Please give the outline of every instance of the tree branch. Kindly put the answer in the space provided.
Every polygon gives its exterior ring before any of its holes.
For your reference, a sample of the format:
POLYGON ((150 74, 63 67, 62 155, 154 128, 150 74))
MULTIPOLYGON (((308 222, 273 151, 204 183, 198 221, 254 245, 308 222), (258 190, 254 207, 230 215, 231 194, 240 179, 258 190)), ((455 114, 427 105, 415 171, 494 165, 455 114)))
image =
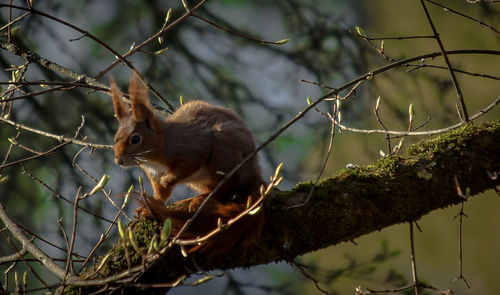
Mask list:
MULTIPOLYGON (((26 237, 20 228, 10 219, 5 211, 4 207, 0 203, 0 218, 5 225, 16 239, 17 239, 22 243, 24 248, 38 259, 44 266, 61 279, 65 279, 65 273, 63 269, 58 265, 46 254, 37 247, 34 244, 30 239, 26 237)), ((72 275, 69 277, 74 279, 72 275)))
MULTIPOLYGON (((318 184, 309 202, 301 207, 290 209, 293 205, 302 203, 310 191, 312 183, 300 183, 292 191, 275 191, 263 210, 265 222, 262 238, 257 247, 246 251, 235 248, 225 255, 198 255, 194 253, 192 259, 183 257, 179 251, 170 251, 147 270, 134 277, 133 283, 126 287, 138 291, 137 286, 150 286, 154 283, 173 282, 182 276, 191 274, 187 269, 196 270, 198 266, 206 270, 246 267, 278 261, 291 261, 297 256, 359 237, 395 224, 413 221, 434 210, 463 202, 464 198, 457 195, 454 177, 458 179, 462 187, 470 190, 472 196, 500 185, 500 179, 490 176, 500 172, 500 121, 486 123, 477 127, 469 125, 436 138, 411 146, 406 156, 383 157, 374 164, 351 170, 343 170, 318 184)), ((108 284, 120 288, 110 277, 121 272, 120 279, 127 272, 131 273, 135 268, 128 268, 120 242, 109 253, 106 261, 97 275, 87 274, 83 277, 91 278, 97 284, 100 278, 108 284)), ((138 219, 132 226, 138 240, 145 248, 157 229, 150 220, 138 219)), ((133 264, 140 264, 142 256, 131 252, 129 256, 133 264)), ((164 287, 170 284, 159 284, 164 287)))

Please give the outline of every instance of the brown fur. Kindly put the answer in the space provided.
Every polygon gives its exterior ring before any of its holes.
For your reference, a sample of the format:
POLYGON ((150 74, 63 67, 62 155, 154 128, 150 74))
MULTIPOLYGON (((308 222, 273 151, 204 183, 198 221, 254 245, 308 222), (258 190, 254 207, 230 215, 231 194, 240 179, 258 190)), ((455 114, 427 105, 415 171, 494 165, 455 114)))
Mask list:
MULTIPOLYGON (((129 92, 132 105, 131 112, 122 101, 122 95, 115 83, 111 80, 111 93, 116 117, 120 124, 114 142, 115 162, 122 166, 140 166, 145 172, 152 185, 155 199, 168 200, 172 190, 178 183, 185 183, 201 194, 209 193, 223 179, 224 175, 233 169, 241 160, 255 149, 255 145, 252 134, 243 121, 232 111, 224 107, 214 106, 202 101, 194 101, 184 104, 168 118, 161 118, 155 114, 149 102, 146 88, 135 74, 130 83, 129 92), (141 143, 136 145, 131 144, 131 135, 141 135, 141 143)), ((241 202, 245 202, 248 196, 256 196, 260 185, 265 183, 262 179, 257 157, 255 155, 224 184, 218 195, 221 202, 234 200, 234 196, 241 202)))
MULTIPOLYGON (((122 100, 122 93, 111 79, 111 95, 115 112, 119 125, 114 140, 115 163, 121 166, 139 166, 146 174, 151 183, 154 192, 153 197, 139 202, 143 205, 136 211, 141 215, 147 217, 157 217, 162 221, 168 218, 172 219, 174 234, 190 218, 206 197, 228 173, 256 148, 252 134, 245 124, 232 110, 219 106, 214 106, 202 101, 193 101, 183 105, 169 117, 163 118, 155 114, 150 104, 146 87, 135 74, 129 83, 130 109, 122 100), (164 202, 169 198, 174 187, 181 183, 185 183, 202 195, 179 202, 174 206, 167 207, 164 202), (134 143, 134 139, 140 138, 139 143, 134 143)), ((259 188, 263 183, 258 159, 255 155, 229 179, 214 196, 182 238, 193 238, 204 235, 217 227, 218 218, 225 222, 245 210, 248 197, 254 200, 259 196, 259 188)), ((203 251, 224 252, 237 244, 242 247, 246 247, 258 240, 262 229, 263 213, 253 216, 247 215, 202 246, 203 251)))

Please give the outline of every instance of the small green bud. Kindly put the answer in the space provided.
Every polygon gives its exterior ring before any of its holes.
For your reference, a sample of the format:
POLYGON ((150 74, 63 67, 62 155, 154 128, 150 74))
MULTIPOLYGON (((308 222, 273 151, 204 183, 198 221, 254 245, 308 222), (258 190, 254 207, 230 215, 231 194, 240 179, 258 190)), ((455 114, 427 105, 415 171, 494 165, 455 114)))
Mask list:
POLYGON ((137 251, 141 250, 140 249, 138 244, 135 238, 135 236, 132 230, 129 230, 128 232, 129 240, 133 248, 137 251))
POLYGON ((209 276, 206 276, 192 283, 193 286, 196 286, 207 282, 211 280, 217 276, 211 275, 207 275, 209 276))
POLYGON ((105 174, 101 177, 101 178, 99 182, 97 184, 88 194, 90 196, 91 196, 102 190, 109 180, 109 176, 105 174))
POLYGON ((122 240, 125 240, 126 233, 126 229, 125 229, 121 220, 120 218, 118 221, 118 228, 120 236, 122 240))
POLYGON ((171 233, 172 227, 172 222, 170 218, 167 218, 164 222, 161 232, 160 241, 161 243, 165 243, 169 237, 171 233))
POLYGON ((286 39, 284 39, 276 42, 276 45, 282 45, 290 41, 290 39, 288 38, 286 39))
POLYGON ((155 55, 159 55, 167 51, 168 49, 168 47, 166 47, 164 48, 154 52, 155 55))
POLYGON ((358 35, 363 36, 361 37, 366 37, 366 35, 364 31, 361 27, 357 26, 355 28, 358 35))

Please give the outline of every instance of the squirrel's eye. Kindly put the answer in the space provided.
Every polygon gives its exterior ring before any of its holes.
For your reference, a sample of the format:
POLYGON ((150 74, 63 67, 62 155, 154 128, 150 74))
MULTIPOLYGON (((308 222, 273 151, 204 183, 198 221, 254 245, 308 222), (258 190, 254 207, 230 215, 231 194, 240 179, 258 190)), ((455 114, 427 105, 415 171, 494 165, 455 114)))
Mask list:
POLYGON ((141 141, 141 136, 137 134, 135 134, 131 136, 130 139, 131 144, 135 145, 140 143, 141 141))

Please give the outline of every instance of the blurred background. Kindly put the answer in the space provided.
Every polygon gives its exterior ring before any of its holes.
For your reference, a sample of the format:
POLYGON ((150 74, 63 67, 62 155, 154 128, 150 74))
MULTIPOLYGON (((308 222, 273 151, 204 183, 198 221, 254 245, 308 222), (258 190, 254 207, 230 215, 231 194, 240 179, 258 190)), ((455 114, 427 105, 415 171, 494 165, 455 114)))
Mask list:
MULTIPOLYGON (((337 1, 292 0, 266 1, 219 0, 206 2, 196 13, 220 26, 266 41, 291 40, 280 46, 253 41, 223 31, 196 17, 190 17, 156 41, 128 59, 173 106, 179 106, 181 100, 202 99, 234 109, 242 116, 260 144, 307 105, 307 97, 316 98, 326 93, 327 89, 300 80, 314 81, 331 87, 337 87, 394 60, 440 51, 437 42, 431 38, 391 39, 387 37, 429 36, 432 32, 419 1, 411 0, 373 0, 337 1), (382 40, 365 41, 356 32, 383 38, 383 54, 379 54, 382 40)), ((81 150, 80 146, 68 145, 53 154, 17 165, 0 170, 1 177, 8 176, 0 185, 0 202, 5 206, 10 217, 43 238, 63 248, 66 244, 57 220, 70 233, 74 209, 60 198, 74 199, 79 185, 87 192, 103 174, 109 174, 112 200, 121 204, 120 196, 132 184, 138 187, 137 177, 143 173, 137 168, 123 170, 114 165, 112 150, 81 150)), ((498 272, 500 241, 500 199, 491 191, 465 202, 466 217, 463 224, 463 273, 471 289, 462 280, 454 281, 459 271, 458 206, 432 212, 418 222, 422 232, 416 232, 416 254, 419 280, 443 290, 451 288, 457 294, 497 294, 500 287, 498 272)), ((414 126, 430 120, 421 130, 440 129, 459 122, 456 109, 457 98, 449 75, 441 58, 424 60, 390 70, 363 83, 342 105, 342 120, 345 125, 365 129, 381 129, 372 109, 380 95, 379 115, 387 129, 407 130, 409 104, 415 107, 414 126)), ((396 288, 411 282, 409 226, 403 223, 357 239, 352 243, 337 245, 297 258, 299 262, 310 267, 306 269, 330 294, 353 294, 357 286, 380 290, 396 288)), ((181 1, 54 1, 35 1, 35 7, 90 32, 122 54, 157 32, 163 25, 168 9, 172 8, 171 22, 185 13, 181 1)), ((92 143, 112 144, 117 125, 109 96, 103 92, 77 88, 66 91, 55 91, 14 102, 8 114, 11 120, 56 134, 72 137, 85 115, 86 123, 81 132, 92 143)), ((100 45, 68 27, 38 15, 29 15, 12 26, 13 41, 47 59, 81 74, 95 76, 114 61, 115 57, 100 45)), ((330 122, 313 110, 258 154, 266 179, 280 162, 284 162, 282 190, 290 189, 298 182, 317 179, 329 142, 330 122)), ((489 25, 492 29, 427 1, 428 7, 446 49, 500 49, 500 3, 461 1, 436 1, 489 25)), ((314 284, 291 265, 281 263, 231 271, 201 286, 175 288, 171 294, 321 294, 314 284)), ((470 74, 456 73, 471 116, 500 96, 500 57, 493 55, 450 55, 453 66, 470 74)), ((390 152, 383 134, 369 135, 337 131, 330 158, 322 177, 328 177, 349 163, 365 165, 390 152)), ((25 158, 29 153, 19 148, 10 149, 9 138, 39 151, 46 151, 55 145, 55 140, 0 124, 0 156, 8 161, 25 158)), ((0 50, 1 81, 9 81, 17 69, 24 71, 26 80, 71 81, 66 77, 35 64, 20 69, 25 60, 0 50)), ((75 250, 86 257, 109 224, 83 212, 79 214, 75 250)), ((117 211, 101 193, 83 201, 80 206, 111 220, 117 211)), ((125 92, 132 71, 122 65, 118 65, 98 81, 107 85, 107 76, 113 76, 125 92)), ((66 253, 38 240, 37 244, 52 256, 64 258, 66 253)), ((0 240, 0 256, 13 254, 5 233, 0 240)), ((104 254, 116 240, 115 230, 94 257, 104 254)), ((478 121, 499 120, 500 110, 497 106, 478 121)), ((403 143, 402 152, 411 144, 430 137, 406 137, 403 143)), ((177 188, 175 200, 193 195, 187 188, 177 188)), ((8 24, 9 8, 1 7, 0 25, 8 24)), ((42 85, 21 88, 27 93, 48 89, 42 85)), ((319 107, 322 112, 331 111, 332 102, 324 102, 319 107)), ((20 263, 14 266, 20 274, 27 268, 20 263)), ((12 264, 0 264, 0 271, 5 272, 12 264)), ((127 213, 133 216, 134 203, 128 205, 127 213)), ((162 102, 151 96, 157 106, 167 108, 162 102)), ((33 289, 39 282, 28 276, 33 289)), ((24 12, 13 9, 13 19, 24 12)), ((5 277, 11 280, 14 275, 11 270, 5 277)), ((17 5, 27 5, 22 1, 12 1, 17 5)), ((391 147, 397 145, 399 140, 392 140, 391 147)), ((197 2, 187 1, 192 8, 197 2)), ((7 38, 3 29, 2 42, 7 38)))

